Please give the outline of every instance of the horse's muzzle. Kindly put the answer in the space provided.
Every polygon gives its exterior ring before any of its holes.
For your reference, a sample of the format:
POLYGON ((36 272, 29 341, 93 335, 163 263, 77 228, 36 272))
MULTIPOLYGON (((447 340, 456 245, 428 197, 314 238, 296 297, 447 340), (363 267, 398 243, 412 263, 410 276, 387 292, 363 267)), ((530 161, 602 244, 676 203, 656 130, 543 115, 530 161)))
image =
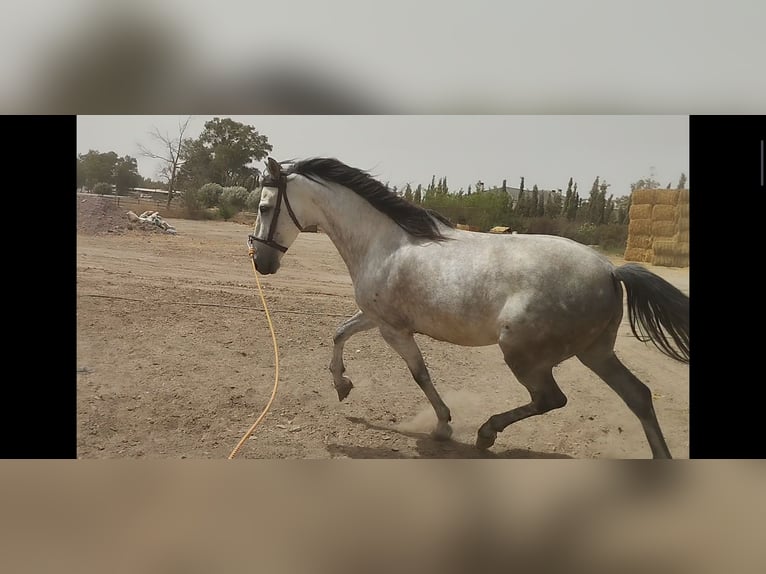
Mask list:
POLYGON ((257 272, 263 275, 268 275, 276 273, 280 266, 281 257, 283 253, 264 242, 257 242, 252 235, 248 237, 248 246, 252 255, 254 265, 257 272))
POLYGON ((261 247, 261 249, 256 251, 253 257, 256 271, 262 275, 268 275, 276 273, 280 266, 280 258, 277 253, 270 249, 261 247))

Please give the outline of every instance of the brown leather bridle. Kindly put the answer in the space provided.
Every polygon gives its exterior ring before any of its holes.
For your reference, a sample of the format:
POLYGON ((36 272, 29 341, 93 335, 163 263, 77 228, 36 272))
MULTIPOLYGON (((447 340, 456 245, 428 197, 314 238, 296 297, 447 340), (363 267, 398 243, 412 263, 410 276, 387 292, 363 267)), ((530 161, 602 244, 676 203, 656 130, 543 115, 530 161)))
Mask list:
MULTIPOLYGON (((251 247, 254 240, 285 253, 289 249, 273 240, 275 234, 282 203, 283 201, 290 217, 295 225, 302 231, 303 227, 299 222, 289 202, 286 192, 286 175, 280 174, 277 181, 277 198, 268 234, 266 239, 261 239, 251 234, 248 237, 248 241, 251 247)), ((264 184, 265 187, 270 185, 264 184)))

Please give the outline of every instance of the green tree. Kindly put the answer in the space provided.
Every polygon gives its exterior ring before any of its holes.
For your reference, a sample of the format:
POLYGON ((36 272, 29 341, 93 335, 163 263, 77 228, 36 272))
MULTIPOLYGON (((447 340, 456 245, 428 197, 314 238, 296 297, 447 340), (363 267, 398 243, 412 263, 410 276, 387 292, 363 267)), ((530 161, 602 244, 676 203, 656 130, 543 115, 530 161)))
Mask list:
POLYGON ((93 193, 101 195, 107 195, 112 194, 112 187, 110 183, 104 182, 98 182, 92 186, 93 193))
POLYGON ((80 158, 78 155, 76 162, 76 187, 79 189, 85 186, 85 175, 83 166, 80 158))
POLYGON ((557 192, 551 191, 546 201, 544 208, 544 216, 553 219, 559 218, 563 210, 563 200, 561 190, 557 192))
POLYGON ((576 190, 577 188, 576 182, 575 184, 566 213, 566 219, 569 221, 576 221, 578 213, 580 204, 580 199, 579 195, 576 190))
POLYGON ((514 211, 517 215, 522 216, 524 215, 525 205, 526 202, 524 196, 524 178, 522 175, 520 182, 520 190, 517 198, 515 207, 514 211))
POLYGON ((597 176, 591 188, 588 200, 587 219, 588 223, 597 223, 598 216, 597 212, 599 203, 598 199, 599 193, 600 177, 597 176))
POLYGON ((204 129, 198 139, 212 155, 212 168, 223 186, 243 186, 247 184, 253 189, 256 174, 260 174, 260 170, 250 165, 252 162, 264 159, 272 149, 267 137, 261 134, 252 126, 240 123, 228 118, 216 118, 205 123, 204 129))
POLYGON ((404 194, 404 198, 408 201, 413 202, 414 197, 412 189, 410 183, 407 183, 405 189, 404 194))
POLYGON ((534 184, 531 195, 531 200, 527 209, 526 215, 532 217, 536 216, 538 208, 539 200, 539 190, 537 184, 534 184))
POLYGON ((78 178, 86 188, 93 189, 96 184, 101 182, 106 183, 114 183, 115 167, 119 159, 118 155, 113 151, 103 153, 96 150, 90 150, 85 154, 79 154, 77 162, 78 170, 79 174, 78 178))
MULTIPOLYGON (((202 142, 197 139, 188 138, 184 140, 182 144, 181 155, 183 159, 183 164, 178 174, 178 180, 179 186, 188 189, 196 189, 207 183, 212 182, 214 177, 214 171, 212 165, 212 155, 202 142)), ((221 185, 218 181, 214 183, 221 185)))
POLYGON ((631 204, 631 195, 625 195, 627 196, 622 196, 616 199, 615 202, 617 213, 616 219, 618 224, 622 225, 626 225, 628 224, 630 204, 631 204))
POLYGON ((104 183, 116 185, 117 194, 125 194, 128 188, 140 186, 143 179, 138 172, 137 160, 127 155, 121 158, 113 151, 102 153, 92 149, 88 153, 78 155, 77 162, 77 187, 83 186, 92 190, 97 183, 104 183))
POLYGON ((603 221, 605 223, 611 223, 614 215, 614 209, 615 207, 613 194, 611 194, 606 202, 605 207, 603 221))
POLYGON ((607 203, 606 194, 608 187, 612 184, 608 184, 605 180, 601 182, 599 187, 598 202, 596 214, 597 214, 597 220, 595 223, 599 224, 603 224, 607 222, 607 216, 606 212, 607 208, 607 203))
POLYGON ((561 214, 566 217, 568 216, 570 206, 572 201, 573 193, 572 189, 573 183, 573 179, 574 178, 570 177, 567 188, 565 197, 563 202, 561 214))
POLYGON ((414 193, 413 197, 416 204, 421 204, 423 200, 422 187, 419 183, 414 193))
POLYGON ((644 178, 642 178, 631 184, 631 192, 633 191, 647 189, 657 189, 661 188, 660 182, 655 179, 651 176, 644 178))
POLYGON ((142 182, 142 178, 138 172, 137 159, 127 155, 118 159, 114 165, 113 176, 113 182, 116 186, 117 194, 122 195, 126 194, 129 188, 139 187, 142 182))
POLYGON ((682 173, 679 180, 677 187, 677 189, 681 190, 685 189, 686 184, 687 180, 687 177, 685 173, 682 173))

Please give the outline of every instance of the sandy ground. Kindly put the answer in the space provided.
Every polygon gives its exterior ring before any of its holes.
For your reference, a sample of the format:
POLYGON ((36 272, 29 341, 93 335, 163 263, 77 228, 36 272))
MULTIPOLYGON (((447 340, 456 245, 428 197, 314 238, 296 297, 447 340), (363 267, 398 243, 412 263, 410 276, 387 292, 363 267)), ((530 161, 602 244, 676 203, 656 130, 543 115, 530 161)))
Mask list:
MULTIPOLYGON (((274 350, 245 245, 250 227, 239 223, 165 219, 178 230, 176 235, 125 227, 120 215, 100 213, 103 225, 93 225, 93 211, 78 218, 77 271, 78 458, 226 458, 269 401, 274 383, 274 350)), ((344 403, 339 403, 328 368, 335 328, 356 310, 350 278, 332 243, 324 234, 303 233, 284 258, 279 273, 261 279, 278 338, 280 357, 280 384, 269 413, 237 455, 241 458, 283 459, 369 458, 649 458, 651 454, 640 424, 623 403, 598 377, 573 358, 553 371, 569 402, 564 408, 510 425, 487 453, 474 449, 476 429, 491 415, 528 402, 528 396, 505 365, 498 347, 463 348, 417 336, 436 387, 453 413, 453 440, 439 443, 428 436, 436 417, 405 365, 374 330, 354 336, 346 345, 346 372, 356 385, 344 403)), ((658 418, 674 458, 689 457, 689 369, 633 338, 625 319, 616 345, 619 358, 652 389, 658 418)), ((689 269, 651 267, 654 271, 688 293, 689 269)))

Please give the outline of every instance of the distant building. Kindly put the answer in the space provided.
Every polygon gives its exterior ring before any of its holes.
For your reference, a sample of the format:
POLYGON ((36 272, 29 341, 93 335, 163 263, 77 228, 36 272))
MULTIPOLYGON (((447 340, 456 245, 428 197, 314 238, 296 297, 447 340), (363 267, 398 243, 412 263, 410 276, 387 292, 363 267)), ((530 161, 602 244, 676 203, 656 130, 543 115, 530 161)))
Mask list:
MULTIPOLYGON (((151 199, 160 201, 163 200, 167 200, 168 192, 169 191, 158 188, 145 188, 136 187, 127 189, 129 195, 143 199, 151 199)), ((182 194, 183 192, 179 190, 175 190, 174 195, 182 194)))

